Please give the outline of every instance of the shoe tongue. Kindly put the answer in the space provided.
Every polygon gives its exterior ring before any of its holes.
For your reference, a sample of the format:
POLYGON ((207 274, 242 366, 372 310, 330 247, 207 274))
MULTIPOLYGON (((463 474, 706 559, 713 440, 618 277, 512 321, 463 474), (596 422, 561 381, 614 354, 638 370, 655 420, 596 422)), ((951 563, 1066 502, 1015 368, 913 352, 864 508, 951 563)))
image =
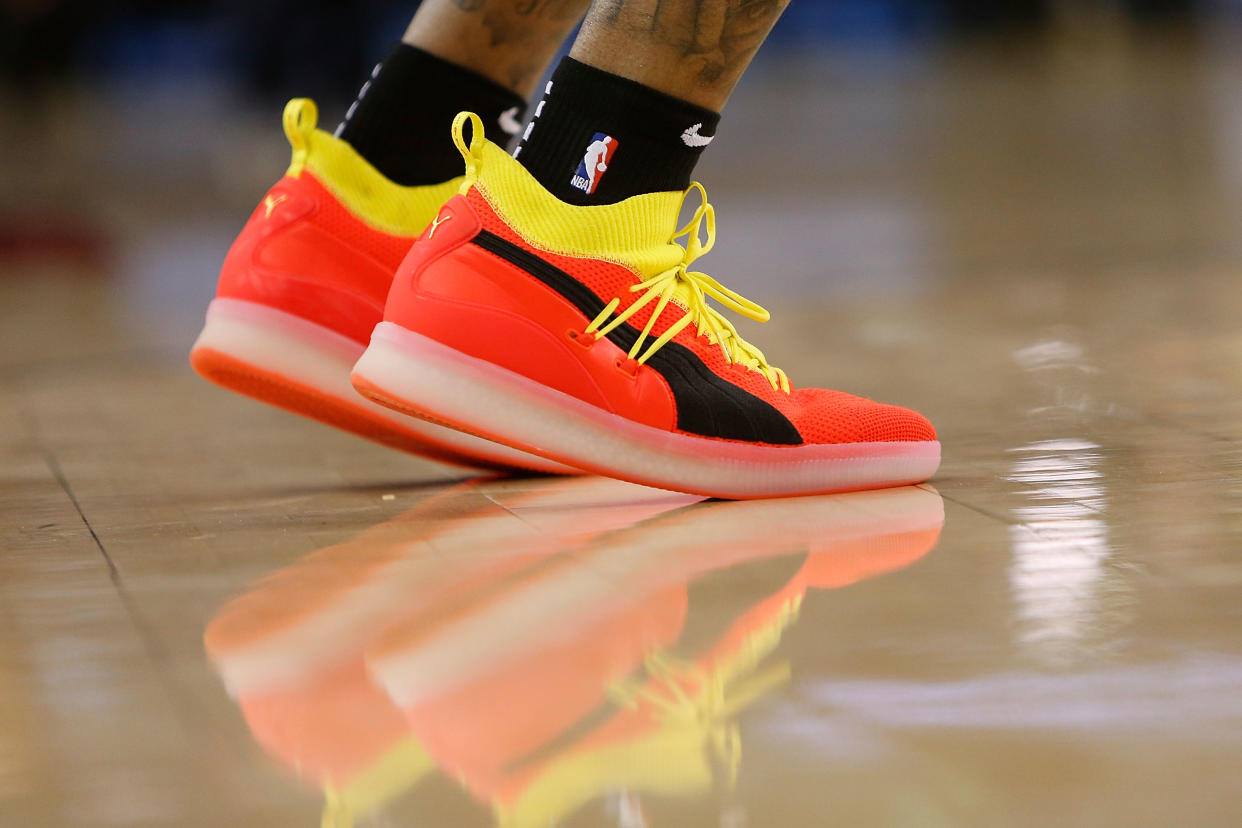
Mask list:
MULTIPOLYGON (((688 284, 680 280, 676 286, 670 301, 677 304, 688 311, 692 303, 692 291, 688 284)), ((696 322, 700 320, 693 320, 696 322)))

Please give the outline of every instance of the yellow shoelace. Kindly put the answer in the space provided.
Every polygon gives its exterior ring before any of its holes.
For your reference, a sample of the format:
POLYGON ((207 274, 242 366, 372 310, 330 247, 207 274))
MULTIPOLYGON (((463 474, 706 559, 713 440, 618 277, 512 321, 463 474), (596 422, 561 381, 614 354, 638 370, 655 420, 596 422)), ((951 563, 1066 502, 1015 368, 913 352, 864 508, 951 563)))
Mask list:
POLYGON ((727 676, 719 672, 709 673, 693 664, 662 653, 653 653, 643 662, 647 673, 660 684, 654 687, 635 682, 622 683, 609 689, 609 696, 618 706, 633 710, 643 703, 650 705, 664 721, 679 726, 699 729, 727 768, 729 785, 736 783, 741 756, 740 732, 735 719, 746 708, 790 679, 790 669, 787 663, 774 664, 749 676, 727 676), (688 684, 695 688, 693 697, 684 687, 688 684))
POLYGON ((690 221, 673 235, 671 242, 675 244, 685 236, 684 256, 675 267, 630 287, 630 292, 646 291, 628 309, 604 324, 620 305, 620 298, 614 298, 583 332, 599 338, 605 336, 655 299, 658 303, 627 356, 642 364, 686 327, 696 323, 698 336, 705 336, 709 343, 720 346, 727 361, 763 375, 775 389, 790 393, 789 379, 782 370, 769 364, 761 351, 743 339, 729 320, 707 303, 708 296, 751 320, 766 322, 771 317, 766 309, 724 286, 705 273, 688 270, 690 264, 711 250, 715 242, 714 208, 708 203, 705 188, 695 181, 686 192, 686 196, 695 191, 700 194, 701 202, 690 221), (657 319, 675 297, 686 305, 686 313, 648 346, 645 352, 638 356, 657 319), (705 244, 699 237, 705 225, 707 234, 705 244))
POLYGON ((730 785, 736 781, 741 755, 741 744, 736 718, 746 708, 789 680, 791 672, 787 661, 762 666, 763 661, 775 650, 785 629, 798 618, 802 600, 801 594, 790 598, 764 626, 752 632, 731 656, 718 660, 711 670, 661 651, 650 653, 644 660, 645 677, 634 676, 616 683, 608 689, 608 698, 619 707, 634 710, 647 705, 666 723, 699 730, 728 769, 730 785))

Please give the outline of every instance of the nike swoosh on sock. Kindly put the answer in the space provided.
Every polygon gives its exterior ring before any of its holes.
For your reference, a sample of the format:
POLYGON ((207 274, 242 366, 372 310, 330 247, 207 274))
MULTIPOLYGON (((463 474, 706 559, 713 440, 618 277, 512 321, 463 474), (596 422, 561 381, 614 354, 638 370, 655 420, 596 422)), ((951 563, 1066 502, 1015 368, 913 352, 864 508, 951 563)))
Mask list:
POLYGON ((521 131, 522 125, 517 119, 521 107, 515 106, 502 112, 498 117, 498 123, 501 129, 508 135, 515 135, 521 131))
POLYGON ((703 136, 699 134, 699 130, 703 127, 702 123, 697 123, 683 131, 681 137, 684 143, 690 147, 700 147, 708 145, 713 140, 715 136, 703 136))

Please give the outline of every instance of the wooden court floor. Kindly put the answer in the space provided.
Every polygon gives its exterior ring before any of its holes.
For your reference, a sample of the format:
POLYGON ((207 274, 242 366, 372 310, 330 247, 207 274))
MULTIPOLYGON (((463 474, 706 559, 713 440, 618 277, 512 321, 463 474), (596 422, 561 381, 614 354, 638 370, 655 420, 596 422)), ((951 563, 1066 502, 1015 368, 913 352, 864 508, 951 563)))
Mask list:
MULTIPOLYGON (((401 455, 225 393, 194 377, 185 363, 223 248, 264 185, 261 175, 218 184, 197 208, 175 201, 185 184, 135 183, 116 170, 87 197, 110 243, 98 257, 42 251, 0 263, 0 826, 767 826, 1235 826, 1242 809, 1242 245, 1242 154, 1227 60, 1129 55, 1069 70, 1055 61, 1034 72, 963 59, 876 78, 833 77, 788 157, 807 160, 795 181, 764 149, 762 113, 791 114, 808 90, 764 74, 730 106, 735 130, 702 169, 719 213, 721 244, 702 267, 773 310, 773 323, 743 328, 798 383, 828 385, 922 409, 940 429, 945 463, 931 485, 884 492, 754 503, 710 502, 596 478, 489 478, 401 455)), ((16 194, 37 180, 10 170, 16 194)))

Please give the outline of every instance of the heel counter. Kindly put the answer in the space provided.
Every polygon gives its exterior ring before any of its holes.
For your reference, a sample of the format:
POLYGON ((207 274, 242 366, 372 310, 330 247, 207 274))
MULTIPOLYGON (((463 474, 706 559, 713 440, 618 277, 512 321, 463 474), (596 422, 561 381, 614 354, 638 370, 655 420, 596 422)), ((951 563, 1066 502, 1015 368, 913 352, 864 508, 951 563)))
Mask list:
POLYGON ((312 214, 318 207, 312 194, 305 192, 296 179, 286 175, 270 188, 249 216, 242 230, 229 248, 222 266, 219 281, 219 294, 231 298, 248 298, 242 294, 252 288, 258 271, 264 267, 259 255, 273 238, 292 225, 312 214))
POLYGON ((367 227, 350 214, 306 170, 298 177, 283 176, 266 194, 225 256, 216 296, 253 302, 286 311, 365 343, 381 315, 393 272, 412 240, 382 233, 367 227))
POLYGON ((434 262, 469 242, 481 229, 480 220, 468 201, 460 195, 455 195, 447 201, 423 232, 415 241, 396 270, 385 304, 384 319, 408 327, 402 320, 415 302, 419 283, 425 270, 434 262))

